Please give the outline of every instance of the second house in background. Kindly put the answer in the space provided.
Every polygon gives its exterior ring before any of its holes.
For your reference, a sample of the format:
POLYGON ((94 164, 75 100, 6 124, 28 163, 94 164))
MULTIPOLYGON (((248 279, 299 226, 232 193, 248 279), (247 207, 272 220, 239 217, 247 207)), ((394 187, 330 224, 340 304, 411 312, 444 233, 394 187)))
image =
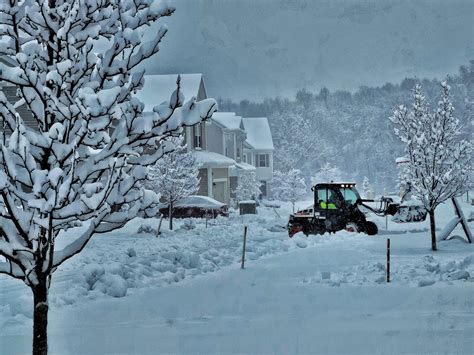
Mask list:
POLYGON ((229 176, 230 196, 234 199, 239 177, 243 172, 249 171, 256 172, 256 168, 252 165, 248 164, 243 161, 243 155, 244 147, 247 135, 243 128, 242 117, 238 116, 232 112, 215 112, 212 117, 207 131, 208 147, 210 151, 225 155, 227 157, 234 160, 234 164, 229 169, 229 176))
POLYGON ((263 183, 261 188, 263 197, 271 197, 271 183, 273 176, 273 153, 274 149, 272 137, 267 117, 244 117, 242 120, 244 129, 247 135, 247 138, 244 144, 243 155, 243 161, 256 167, 256 171, 257 179, 263 183))

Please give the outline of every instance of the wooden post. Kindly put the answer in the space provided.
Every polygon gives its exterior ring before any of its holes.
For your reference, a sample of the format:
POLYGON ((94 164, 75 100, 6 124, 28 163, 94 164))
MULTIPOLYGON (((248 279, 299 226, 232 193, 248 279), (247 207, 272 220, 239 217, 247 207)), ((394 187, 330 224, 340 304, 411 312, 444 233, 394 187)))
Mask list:
POLYGON ((162 216, 161 214, 160 219, 157 231, 156 237, 158 238, 161 232, 160 233, 162 221, 163 219, 163 214, 162 216))
POLYGON ((390 238, 387 238, 387 265, 386 269, 387 273, 387 283, 391 282, 390 281, 390 238))
POLYGON ((245 226, 244 229, 244 235, 243 246, 243 250, 241 264, 241 269, 244 269, 245 258, 246 248, 247 230, 247 226, 245 226))
POLYGON ((386 215, 386 222, 385 220, 386 224, 385 222, 386 226, 386 230, 388 230, 388 215, 386 215))

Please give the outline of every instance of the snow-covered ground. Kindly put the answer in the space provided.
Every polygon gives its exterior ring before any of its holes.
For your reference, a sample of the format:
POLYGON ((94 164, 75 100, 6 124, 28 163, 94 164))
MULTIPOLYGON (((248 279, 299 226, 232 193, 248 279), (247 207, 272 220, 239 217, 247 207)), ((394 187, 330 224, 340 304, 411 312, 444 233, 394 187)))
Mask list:
MULTIPOLYGON (((284 229, 290 206, 285 204, 276 214, 271 208, 261 207, 257 216, 220 218, 206 225, 204 220, 194 220, 194 224, 178 220, 176 231, 164 230, 160 238, 136 231, 144 224, 157 225, 157 221, 134 220, 121 230, 94 238, 83 253, 70 260, 55 274, 50 295, 50 349, 52 354, 157 353, 415 353, 472 353, 474 348, 474 245, 455 240, 440 243, 438 252, 430 252, 428 223, 396 224, 389 222, 385 231, 385 219, 377 219, 381 233, 374 237, 343 232, 332 235, 288 238, 284 229), (392 251, 391 284, 385 282, 386 237, 391 238, 392 251), (243 224, 249 227, 246 269, 240 270, 243 224)), ((0 354, 29 353, 31 348, 31 296, 29 290, 20 282, 0 276, 0 354)), ((437 219, 440 230, 454 215, 451 204, 439 208, 437 219)), ((473 207, 463 204, 464 213, 468 216, 473 207)), ((454 234, 463 234, 458 227, 454 234)))

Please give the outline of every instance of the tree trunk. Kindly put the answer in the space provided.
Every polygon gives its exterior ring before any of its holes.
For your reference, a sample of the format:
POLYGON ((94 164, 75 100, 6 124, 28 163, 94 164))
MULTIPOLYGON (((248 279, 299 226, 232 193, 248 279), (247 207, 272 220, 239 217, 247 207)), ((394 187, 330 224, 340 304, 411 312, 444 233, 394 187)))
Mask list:
POLYGON ((46 279, 40 281, 40 284, 32 288, 34 299, 34 306, 33 329, 33 355, 46 355, 48 352, 47 329, 48 321, 48 292, 47 283, 46 279))
POLYGON ((169 229, 172 230, 173 230, 172 212, 173 208, 172 207, 172 202, 170 202, 169 205, 169 229))
POLYGON ((431 238, 432 250, 435 251, 437 250, 436 234, 435 227, 435 212, 434 210, 430 210, 429 212, 430 220, 431 238))

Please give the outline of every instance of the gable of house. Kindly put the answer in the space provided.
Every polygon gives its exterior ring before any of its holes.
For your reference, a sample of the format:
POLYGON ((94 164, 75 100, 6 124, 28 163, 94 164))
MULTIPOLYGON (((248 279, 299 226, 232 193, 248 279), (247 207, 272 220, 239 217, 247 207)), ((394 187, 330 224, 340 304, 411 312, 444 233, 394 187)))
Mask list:
POLYGON ((241 116, 237 116, 234 112, 215 112, 212 117, 212 120, 217 122, 218 123, 224 128, 232 130, 240 130, 241 128, 241 124, 242 118, 241 116))
POLYGON ((247 134, 246 142, 255 150, 260 150, 273 151, 274 149, 271 131, 268 121, 267 117, 243 117, 242 120, 244 129, 247 134))
MULTIPOLYGON (((145 75, 144 79, 145 81, 143 88, 137 92, 136 97, 145 104, 144 111, 152 111, 154 107, 166 101, 169 101, 172 94, 177 88, 177 84, 178 74, 171 74, 167 75, 145 75)), ((183 94, 186 101, 191 99, 192 97, 196 97, 197 101, 200 101, 207 98, 207 96, 202 74, 179 74, 180 78, 180 89, 183 94)))

